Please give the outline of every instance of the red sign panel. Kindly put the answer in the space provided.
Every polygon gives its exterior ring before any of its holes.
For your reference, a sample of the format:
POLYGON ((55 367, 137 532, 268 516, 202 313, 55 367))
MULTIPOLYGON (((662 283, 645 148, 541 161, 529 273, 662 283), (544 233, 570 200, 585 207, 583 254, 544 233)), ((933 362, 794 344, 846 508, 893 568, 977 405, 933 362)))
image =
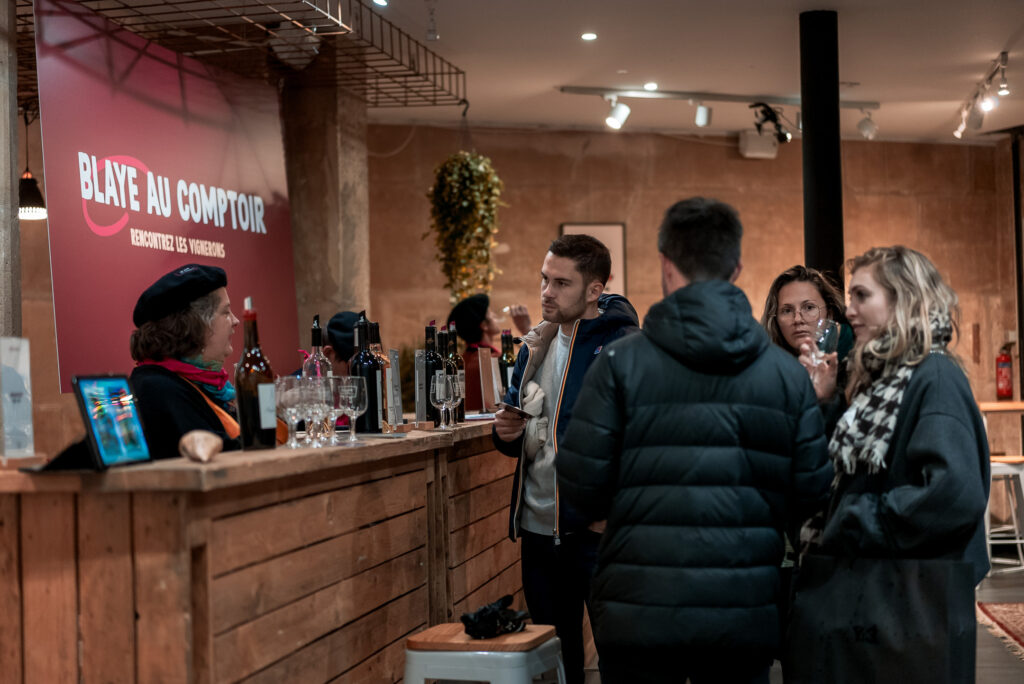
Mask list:
MULTIPOLYGON (((252 296, 260 315, 261 344, 278 372, 285 373, 298 366, 296 309, 289 212, 277 93, 264 83, 221 73, 134 36, 73 1, 35 0, 37 56, 45 183, 61 390, 69 391, 72 374, 130 371, 128 344, 133 306, 141 292, 163 274, 187 263, 213 264, 227 271, 229 296, 239 317, 243 297, 252 296)), ((232 344, 237 353, 242 345, 240 327, 232 344)))

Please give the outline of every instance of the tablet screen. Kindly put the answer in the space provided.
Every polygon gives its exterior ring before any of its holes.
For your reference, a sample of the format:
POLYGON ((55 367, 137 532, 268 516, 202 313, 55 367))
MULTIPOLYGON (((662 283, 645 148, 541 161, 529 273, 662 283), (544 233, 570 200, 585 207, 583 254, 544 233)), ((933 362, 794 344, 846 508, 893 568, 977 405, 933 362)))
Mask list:
POLYGON ((74 383, 79 402, 95 452, 104 466, 114 466, 122 464, 149 460, 150 456, 135 403, 135 397, 125 376, 77 376, 74 383))

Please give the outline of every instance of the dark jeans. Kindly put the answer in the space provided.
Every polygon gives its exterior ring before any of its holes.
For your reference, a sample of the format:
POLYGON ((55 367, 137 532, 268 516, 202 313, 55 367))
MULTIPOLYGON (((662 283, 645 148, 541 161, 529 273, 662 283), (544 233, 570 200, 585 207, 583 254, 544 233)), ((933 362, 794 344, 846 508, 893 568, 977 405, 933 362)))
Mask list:
POLYGON ((537 534, 522 530, 521 535, 521 561, 523 588, 527 607, 534 623, 553 625, 560 640, 566 675, 568 684, 583 684, 584 678, 582 619, 584 604, 589 602, 590 586, 596 563, 600 534, 587 530, 562 536, 557 547, 552 536, 537 534))
POLYGON ((600 651, 601 684, 682 684, 689 679, 690 684, 768 684, 772 658, 770 653, 753 653, 736 650, 695 649, 691 651, 684 648, 671 649, 615 648, 603 647, 600 651))

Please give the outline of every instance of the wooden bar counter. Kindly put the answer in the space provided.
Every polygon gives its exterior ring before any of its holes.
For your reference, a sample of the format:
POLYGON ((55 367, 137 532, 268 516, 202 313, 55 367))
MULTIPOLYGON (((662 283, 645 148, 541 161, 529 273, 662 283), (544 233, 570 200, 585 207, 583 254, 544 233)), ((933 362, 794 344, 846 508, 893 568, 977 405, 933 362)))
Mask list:
POLYGON ((9 470, 0 473, 0 671, 2 682, 393 682, 402 679, 404 638, 430 625, 458 620, 459 615, 510 592, 522 608, 518 547, 506 538, 509 495, 515 461, 492 450, 489 422, 461 425, 454 433, 413 431, 404 439, 371 439, 366 447, 235 452, 219 455, 212 464, 199 464, 177 459, 93 474, 27 474, 9 470))

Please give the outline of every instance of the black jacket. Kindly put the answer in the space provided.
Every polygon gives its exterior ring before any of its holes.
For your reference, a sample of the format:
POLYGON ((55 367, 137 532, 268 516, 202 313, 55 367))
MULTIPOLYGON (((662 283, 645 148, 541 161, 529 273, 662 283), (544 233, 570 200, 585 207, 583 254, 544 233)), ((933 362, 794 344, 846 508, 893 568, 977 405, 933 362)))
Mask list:
POLYGON ((873 476, 861 471, 840 477, 822 539, 822 552, 843 555, 907 558, 947 558, 970 561, 974 565, 975 581, 979 583, 989 569, 985 535, 984 517, 990 488, 990 459, 986 431, 965 375, 946 355, 932 353, 915 369, 903 396, 886 460, 887 467, 873 476))
POLYGON ((783 529, 794 530, 804 518, 825 504, 833 471, 828 459, 821 414, 806 370, 789 354, 773 344, 753 317, 744 293, 725 281, 691 283, 653 306, 645 320, 643 333, 613 344, 592 366, 556 461, 563 498, 593 520, 607 519, 592 591, 591 607, 598 647, 731 648, 741 658, 745 648, 771 649, 779 643, 779 568, 784 552, 783 529))
MULTIPOLYGON (((576 321, 571 339, 569 355, 556 416, 549 424, 549 429, 554 429, 554 442, 556 453, 566 432, 586 371, 606 346, 613 341, 638 329, 638 318, 635 310, 625 297, 606 293, 599 298, 600 315, 593 319, 576 321)), ((524 337, 504 401, 512 406, 520 406, 520 389, 532 378, 542 362, 551 343, 557 335, 558 325, 543 321, 524 337)), ((509 537, 513 540, 518 538, 525 464, 523 456, 523 436, 511 442, 503 442, 492 428, 492 441, 501 453, 518 459, 511 496, 509 528, 509 537)), ((562 505, 556 488, 556 506, 559 534, 578 531, 590 524, 570 506, 562 505)))
MULTIPOLYGON (((224 440, 224 451, 241 449, 239 440, 228 438, 218 417, 193 385, 176 374, 160 366, 145 365, 136 367, 130 376, 130 380, 137 397, 147 443, 154 459, 179 457, 178 443, 182 435, 192 430, 199 429, 214 432, 224 440)), ((221 407, 233 413, 229 407, 221 407)))

